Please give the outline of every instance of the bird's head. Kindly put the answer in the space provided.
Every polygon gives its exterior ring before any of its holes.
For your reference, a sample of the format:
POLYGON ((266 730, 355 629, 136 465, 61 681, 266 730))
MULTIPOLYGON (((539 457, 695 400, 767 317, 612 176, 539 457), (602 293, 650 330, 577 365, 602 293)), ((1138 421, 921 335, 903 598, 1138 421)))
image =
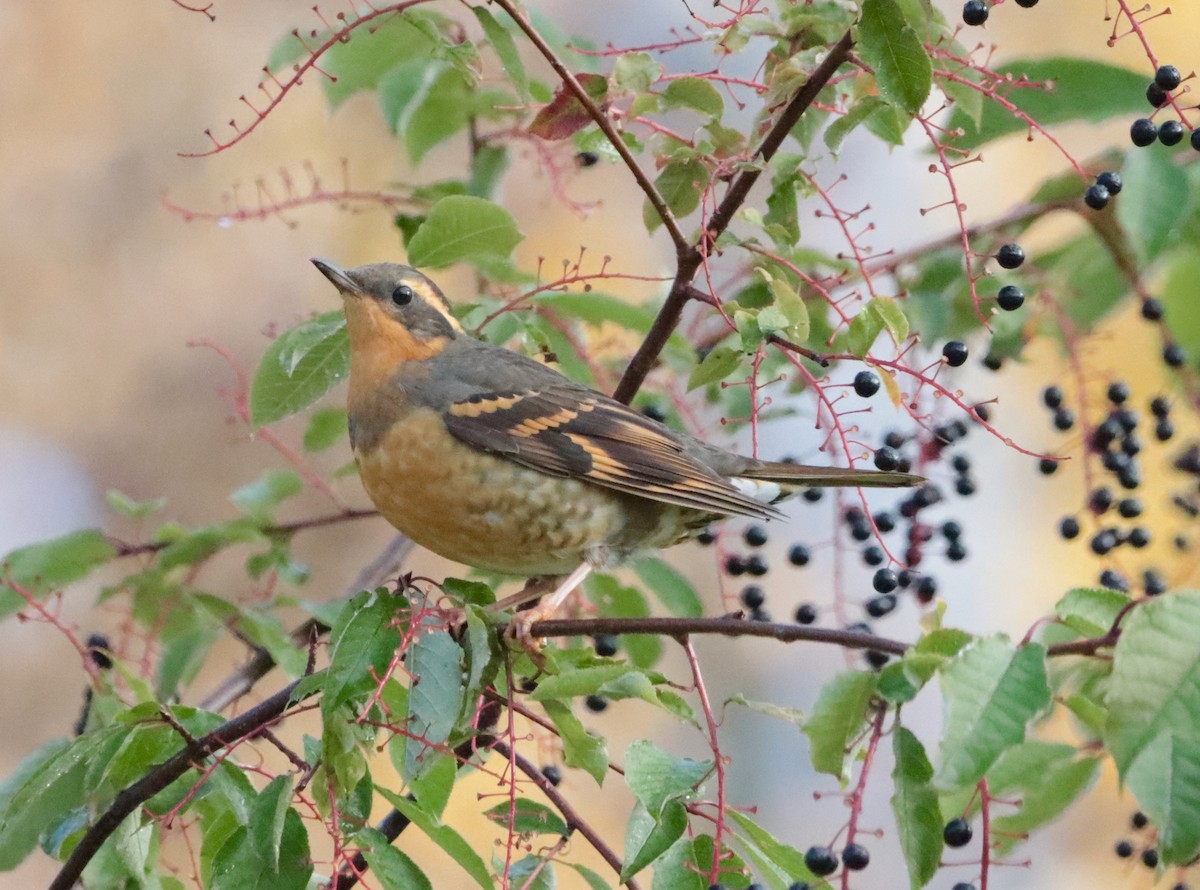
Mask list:
POLYGON ((392 263, 378 263, 347 269, 325 259, 315 258, 311 261, 334 285, 342 295, 353 354, 372 354, 380 360, 395 363, 424 359, 440 353, 450 341, 465 333, 451 312, 449 304, 437 286, 429 279, 411 267, 392 263))

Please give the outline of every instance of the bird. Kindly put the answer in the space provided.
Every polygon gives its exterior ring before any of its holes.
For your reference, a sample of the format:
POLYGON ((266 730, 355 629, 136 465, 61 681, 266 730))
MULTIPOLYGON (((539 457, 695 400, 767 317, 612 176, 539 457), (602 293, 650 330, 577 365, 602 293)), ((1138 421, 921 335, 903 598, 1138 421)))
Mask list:
POLYGON ((551 616, 590 573, 694 537, 718 519, 737 516, 776 520, 785 516, 774 504, 804 488, 831 486, 912 486, 924 480, 915 474, 765 461, 736 454, 669 427, 535 359, 474 336, 463 328, 438 285, 416 269, 391 262, 344 268, 326 258, 311 259, 341 295, 349 340, 350 366, 347 406, 350 443, 366 493, 387 521, 418 544, 443 557, 478 569, 535 579, 562 579, 526 622, 551 616))

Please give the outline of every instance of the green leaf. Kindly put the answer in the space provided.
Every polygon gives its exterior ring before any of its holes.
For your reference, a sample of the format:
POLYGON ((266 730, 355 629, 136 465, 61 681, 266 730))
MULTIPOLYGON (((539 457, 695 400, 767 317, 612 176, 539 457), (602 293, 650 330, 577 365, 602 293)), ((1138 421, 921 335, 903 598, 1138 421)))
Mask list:
POLYGON ((1195 299, 1195 282, 1200 279, 1200 256, 1194 243, 1185 246, 1170 258, 1165 281, 1159 292, 1171 333, 1177 342, 1191 355, 1200 354, 1200 300, 1195 299))
POLYGON ((95 737, 84 737, 71 742, 61 739, 51 741, 26 757, 0 785, 0 869, 8 871, 19 865, 34 848, 42 831, 53 822, 84 802, 82 781, 88 755, 96 743, 95 737))
POLYGON ((868 302, 855 314, 845 335, 846 347, 852 354, 861 357, 865 357, 884 327, 884 320, 872 302, 868 302))
POLYGON ((928 97, 932 84, 932 64, 917 33, 910 27, 895 0, 864 0, 858 31, 859 40, 858 47, 865 61, 874 68, 879 93, 887 102, 911 115, 917 114, 928 97))
POLYGON ((813 882, 817 880, 808 869, 803 854, 794 848, 781 842, 741 811, 730 809, 725 813, 736 828, 749 856, 756 862, 761 870, 772 878, 777 886, 789 885, 794 881, 808 880, 813 882))
POLYGON ((561 700, 601 693, 603 691, 611 691, 616 683, 634 674, 645 679, 644 674, 631 665, 616 663, 608 663, 570 669, 559 675, 543 678, 529 697, 533 701, 545 702, 557 699, 561 700))
POLYGON ((945 733, 941 747, 942 764, 934 780, 939 789, 950 791, 974 785, 1006 749, 1024 740, 1027 723, 1050 703, 1050 691, 1047 682, 1044 648, 1033 643, 1017 648, 1006 638, 995 636, 977 640, 963 649, 941 672, 941 685, 946 708, 945 733))
POLYGON ((717 88, 708 80, 700 77, 682 77, 669 82, 661 95, 665 109, 680 108, 688 108, 705 114, 711 119, 719 120, 724 113, 724 100, 717 88))
POLYGON ((326 673, 322 703, 323 712, 329 716, 342 704, 376 687, 401 642, 400 632, 394 625, 397 610, 407 604, 404 598, 391 595, 381 588, 376 590, 359 592, 343 608, 330 634, 329 653, 330 663, 326 673))
POLYGON ((839 151, 844 140, 852 131, 883 107, 891 108, 881 96, 869 95, 860 99, 849 108, 846 113, 835 119, 825 131, 823 136, 826 146, 833 152, 839 151))
POLYGON ((116 549, 98 529, 87 529, 69 533, 59 537, 13 550, 0 559, 0 565, 6 572, 0 575, 0 618, 13 614, 26 605, 26 600, 2 579, 7 578, 34 596, 40 596, 63 587, 88 575, 92 570, 116 557, 116 549))
POLYGON ((467 186, 467 193, 473 196, 490 199, 495 193, 499 183, 509 164, 509 153, 503 146, 486 144, 479 147, 474 153, 471 159, 470 176, 467 186))
POLYGON ((645 51, 626 52, 618 57, 614 66, 613 77, 613 84, 623 90, 636 93, 645 93, 662 75, 664 67, 645 51))
POLYGON ((443 629, 417 633, 407 652, 407 666, 413 677, 409 693, 409 709, 406 727, 411 736, 405 745, 404 778, 410 782, 423 775, 434 764, 426 752, 447 742, 455 728, 462 706, 464 693, 462 651, 449 632, 443 629))
POLYGON ((1107 588, 1077 588, 1068 592, 1055 606, 1055 613, 1059 620, 1084 637, 1101 636, 1107 633, 1112 627, 1118 615, 1128 604, 1131 600, 1128 594, 1107 588))
POLYGON ((303 490, 303 482, 294 470, 268 469, 256 481, 237 490, 230 497, 231 501, 241 510, 248 515, 263 521, 269 520, 274 508, 278 506, 284 499, 300 494, 303 490))
POLYGON ((348 426, 348 417, 346 409, 338 407, 317 410, 310 416, 308 425, 303 438, 303 446, 306 451, 317 452, 331 447, 347 434, 348 426))
POLYGON ((280 775, 269 782, 256 799, 249 827, 251 844, 274 871, 279 869, 285 823, 292 792, 292 780, 290 775, 280 775))
POLYGON ((522 101, 528 102, 530 98, 528 76, 512 35, 491 14, 485 7, 473 6, 472 11, 480 25, 489 43, 499 59, 510 82, 517 91, 522 101))
POLYGON ((584 769, 594 778, 598 785, 602 785, 608 768, 609 762, 604 739, 585 730, 582 724, 572 711, 570 705, 559 701, 546 701, 541 704, 547 716, 556 727, 563 745, 564 761, 568 767, 584 769))
POLYGON ((687 826, 688 816, 682 803, 672 800, 666 803, 661 813, 656 816, 650 813, 644 804, 638 801, 626 825, 625 852, 619 879, 623 883, 656 860, 682 836, 687 826))
MULTIPOLYGON (((677 219, 687 216, 699 206, 700 199, 709 182, 709 169, 696 157, 685 157, 669 161, 656 178, 655 185, 671 212, 677 219)), ((643 220, 648 231, 653 232, 662 222, 653 206, 648 201, 644 203, 643 220)))
POLYGON ((700 617, 703 613, 703 605, 691 582, 659 557, 643 557, 633 563, 633 568, 638 577, 646 587, 673 616, 680 617, 700 617))
POLYGON ((121 515, 131 519, 138 520, 143 519, 160 511, 166 504, 166 498, 159 498, 142 501, 138 501, 116 489, 109 489, 106 493, 106 499, 110 508, 121 515))
POLYGON ((577 864, 568 862, 563 864, 568 866, 575 870, 585 882, 590 890, 612 890, 610 883, 603 878, 598 874, 587 867, 577 864))
POLYGON ((385 73, 394 67, 397 59, 410 59, 419 58, 428 63, 433 47, 427 36, 417 25, 420 19, 430 20, 430 16, 418 10, 409 10, 405 15, 392 17, 376 28, 355 30, 347 42, 334 44, 322 57, 321 68, 333 76, 319 78, 331 109, 335 109, 356 92, 376 89, 385 73))
POLYGON ((480 257, 500 259, 508 258, 516 245, 523 238, 509 212, 498 205, 478 197, 462 195, 443 198, 436 203, 409 243, 409 260, 413 265, 434 268, 443 268, 456 262, 480 257))
POLYGON ((389 842, 385 836, 376 830, 367 828, 355 835, 356 842, 365 847, 364 855, 371 874, 384 890, 434 890, 430 880, 410 857, 389 842))
POLYGON ((713 761, 697 761, 690 758, 676 758, 647 740, 640 740, 630 744, 625 757, 625 780, 630 789, 653 816, 660 813, 667 802, 680 799, 689 800, 693 797, 697 786, 714 768, 713 761))
POLYGON ((1167 863, 1183 863, 1200 849, 1200 632, 1200 592, 1186 591, 1144 602, 1126 616, 1116 648, 1107 701, 1109 712, 1105 741, 1122 778, 1159 830, 1160 849, 1167 863))
POLYGON ((869 304, 878 315, 897 344, 902 344, 909 334, 909 322, 896 299, 885 296, 877 296, 871 300, 869 304))
POLYGON ((815 769, 842 779, 846 750, 850 742, 861 730, 866 720, 867 709, 876 690, 876 675, 868 672, 847 672, 837 676, 821 690, 810 717, 802 729, 809 739, 811 760, 815 769))
MULTIPOLYGON (((540 110, 528 128, 528 132, 537 137, 548 140, 560 140, 571 136, 594 122, 586 108, 564 84, 559 84, 550 102, 540 110)), ((608 80, 604 76, 595 74, 580 74, 575 77, 586 94, 599 106, 607 100, 608 80)))
MULTIPOLYGON (((557 879, 553 861, 536 855, 528 855, 510 863, 507 867, 508 881, 506 885, 524 890, 554 890, 557 886, 557 879)), ((505 867, 504 861, 497 856, 493 856, 494 870, 498 873, 504 873, 505 867)))
MULTIPOLYGON (((704 876, 711 864, 711 856, 704 862, 696 853, 696 844, 689 836, 680 838, 660 856, 654 870, 651 886, 651 890, 706 890, 710 886, 704 876)), ((609 885, 600 883, 594 890, 610 890, 609 885)))
POLYGON ((257 521, 247 517, 203 527, 189 531, 159 551, 156 562, 160 569, 167 570, 180 566, 197 564, 228 546, 239 543, 258 543, 265 540, 257 521))
POLYGON ((1006 750, 989 773, 989 793, 1010 801, 1019 795, 1020 805, 1016 812, 1007 811, 993 818, 992 825, 999 855, 1006 855, 1024 835, 1057 817, 1090 786, 1098 774, 1100 762, 1095 756, 1076 758, 1077 753, 1072 746, 1030 741, 1006 750))
MULTIPOLYGON (((1172 234, 1190 209, 1192 202, 1189 192, 1189 180, 1183 169, 1175 162, 1173 153, 1152 151, 1130 151, 1121 172, 1129 195, 1136 195, 1137 201, 1116 201, 1115 216, 1127 236, 1141 265, 1145 265, 1156 258, 1170 242, 1172 234)), ((1176 320, 1170 318, 1173 327, 1176 320)))
POLYGON ((557 834, 563 837, 568 837, 571 831, 558 813, 544 804, 518 797, 513 803, 503 802, 484 812, 484 816, 506 830, 521 834, 557 834))
POLYGON ((711 350, 689 375, 688 386, 689 391, 708 384, 724 380, 742 364, 743 352, 727 346, 718 346, 711 350))
POLYGON ((349 366, 349 345, 343 312, 337 310, 316 317, 284 332, 269 345, 254 375, 249 394, 251 419, 255 429, 293 414, 313 403, 347 375, 349 366))
POLYGON ((955 109, 965 115, 974 127, 979 128, 982 119, 984 103, 984 93, 960 81, 967 80, 977 84, 980 80, 980 74, 972 68, 961 68, 954 72, 958 80, 952 80, 945 76, 939 80, 939 86, 948 99, 952 102, 955 109))
POLYGON ((494 884, 486 864, 475 851, 474 847, 463 838, 457 831, 426 812, 413 801, 378 785, 375 790, 398 810, 445 852, 484 890, 494 890, 494 884))
POLYGON ((905 857, 912 890, 918 890, 928 884, 938 869, 943 848, 943 824, 936 791, 931 782, 934 773, 923 746, 914 734, 903 726, 898 726, 894 734, 893 745, 895 764, 892 775, 894 791, 891 801, 896 820, 899 841, 905 857))
MULTIPOLYGON (((1006 92, 1005 98, 1043 127, 1078 120, 1096 123, 1119 116, 1142 116, 1146 109, 1145 93, 1146 79, 1144 74, 1088 60, 1067 57, 1018 60, 991 69, 1000 77, 1011 75, 1014 80, 1027 79, 1035 84, 1052 82, 1052 87, 1027 86, 1006 92)), ((975 124, 969 109, 955 107, 946 128, 949 133, 962 129, 964 135, 951 139, 959 147, 973 149, 1009 133, 1028 133, 1028 124, 995 101, 985 101, 980 122, 975 124)))
POLYGON ((239 827, 213 856, 211 887, 215 890, 236 890, 252 886, 258 890, 294 890, 307 885, 313 871, 308 842, 308 834, 300 817, 295 810, 289 809, 285 811, 278 866, 274 867, 256 846, 250 832, 246 827, 239 827))

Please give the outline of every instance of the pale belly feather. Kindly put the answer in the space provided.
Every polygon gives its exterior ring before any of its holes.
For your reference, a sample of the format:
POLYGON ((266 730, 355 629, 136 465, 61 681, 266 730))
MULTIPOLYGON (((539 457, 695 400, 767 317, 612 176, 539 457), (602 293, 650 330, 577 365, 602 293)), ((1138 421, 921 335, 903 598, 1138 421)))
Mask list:
POLYGON ((626 497, 580 480, 551 477, 448 438, 439 416, 430 409, 417 409, 395 424, 371 451, 356 452, 362 483, 374 503, 388 521, 417 543, 442 556, 471 566, 518 575, 563 574, 571 571, 587 556, 595 556, 611 548, 621 550, 670 544, 664 524, 675 524, 664 513, 678 514, 677 509, 626 497), (642 524, 650 518, 649 527, 637 529, 635 542, 626 509, 631 501, 639 501, 642 524))

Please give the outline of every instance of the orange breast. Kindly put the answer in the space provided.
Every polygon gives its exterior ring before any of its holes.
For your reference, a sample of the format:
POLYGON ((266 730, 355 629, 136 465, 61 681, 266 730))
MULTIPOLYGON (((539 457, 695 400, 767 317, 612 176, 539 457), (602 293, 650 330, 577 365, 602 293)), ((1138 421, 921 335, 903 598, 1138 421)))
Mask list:
MULTIPOLYGON (((580 480, 551 477, 459 442, 446 431, 438 414, 430 408, 406 411, 370 450, 356 452, 362 482, 370 498, 389 522, 417 543, 446 558, 475 567, 516 575, 563 574, 575 569, 590 550, 610 546, 627 550, 631 531, 628 511, 631 499, 580 480)), ((636 543, 657 546, 664 544, 645 540, 643 528, 636 543)))

